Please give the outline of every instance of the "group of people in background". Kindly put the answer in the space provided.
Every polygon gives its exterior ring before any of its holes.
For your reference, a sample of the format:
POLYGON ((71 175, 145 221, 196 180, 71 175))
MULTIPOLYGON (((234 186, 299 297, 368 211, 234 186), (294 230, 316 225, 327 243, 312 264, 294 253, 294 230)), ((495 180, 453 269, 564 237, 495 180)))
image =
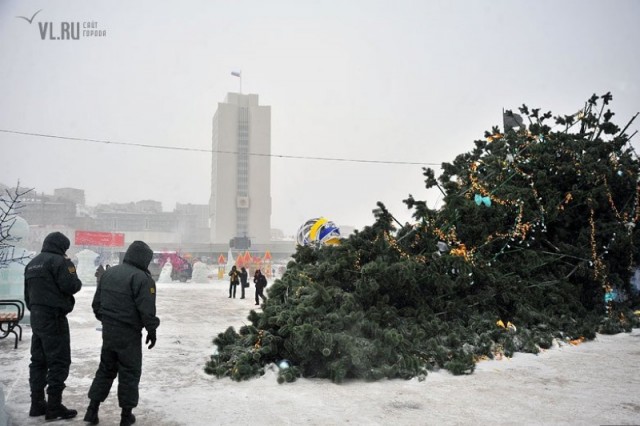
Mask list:
MULTIPOLYGON (((229 298, 236 298, 236 289, 239 285, 241 288, 240 300, 245 298, 245 289, 249 287, 248 278, 248 272, 244 266, 239 270, 233 265, 229 273, 230 280, 229 291, 229 298)), ((260 298, 263 302, 267 300, 264 294, 264 289, 267 285, 267 279, 260 269, 256 269, 253 280, 255 287, 255 305, 260 305, 260 298)))

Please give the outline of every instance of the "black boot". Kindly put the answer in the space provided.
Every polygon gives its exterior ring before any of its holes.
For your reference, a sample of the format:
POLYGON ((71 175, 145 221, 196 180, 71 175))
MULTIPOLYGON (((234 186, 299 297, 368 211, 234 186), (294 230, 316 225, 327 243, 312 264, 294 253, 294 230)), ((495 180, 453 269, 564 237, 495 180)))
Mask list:
POLYGON ((120 426, 129 426, 134 424, 136 420, 135 416, 132 413, 132 409, 130 408, 122 408, 120 426))
POLYGON ((45 397, 44 389, 43 391, 32 392, 31 397, 31 405, 29 413, 29 417, 34 417, 41 416, 46 414, 47 404, 45 397))
POLYGON ((78 414, 76 410, 68 409, 61 403, 62 392, 54 394, 49 394, 45 418, 48 421, 62 419, 69 419, 74 417, 78 414))
POLYGON ((99 409, 100 401, 95 400, 91 400, 86 412, 84 419, 85 422, 89 422, 90 424, 95 425, 99 423, 98 413, 99 409))

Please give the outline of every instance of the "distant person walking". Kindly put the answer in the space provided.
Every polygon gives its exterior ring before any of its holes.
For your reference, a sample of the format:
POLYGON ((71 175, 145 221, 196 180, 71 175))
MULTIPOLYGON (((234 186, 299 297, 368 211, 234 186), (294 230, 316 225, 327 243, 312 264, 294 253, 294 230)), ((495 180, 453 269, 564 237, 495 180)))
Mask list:
POLYGON ((230 281, 229 294, 229 298, 234 297, 232 298, 236 298, 236 287, 238 286, 239 282, 239 273, 235 265, 233 265, 229 273, 230 281))
POLYGON ((105 271, 105 268, 100 264, 95 273, 96 281, 96 285, 99 285, 100 281, 101 278, 105 271))
POLYGON ((260 304, 259 298, 261 298, 263 302, 267 301, 263 293, 264 289, 267 285, 267 281, 266 277, 262 274, 260 268, 255 271, 253 282, 254 280, 256 290, 255 291, 255 306, 260 304))
POLYGON ((154 253, 147 244, 141 241, 134 241, 127 250, 122 263, 106 270, 100 281, 93 299, 92 308, 97 319, 102 322, 102 345, 100 363, 88 394, 90 403, 83 420, 92 424, 99 424, 98 412, 100 403, 105 401, 116 375, 119 383, 117 392, 121 415, 120 426, 128 426, 136 422, 132 410, 138 405, 142 360, 142 347, 141 340, 143 327, 147 332, 145 343, 151 350, 156 342, 156 330, 160 322, 156 314, 156 285, 148 269, 154 253))
POLYGON ((245 266, 241 267, 240 275, 241 289, 241 295, 240 299, 244 299, 245 297, 245 288, 249 287, 248 278, 248 273, 245 267, 243 267, 245 266))
POLYGON ((71 362, 69 325, 66 315, 73 310, 75 303, 74 294, 81 290, 82 284, 76 273, 75 266, 65 254, 70 246, 70 240, 61 232, 52 232, 44 239, 41 252, 27 264, 24 274, 24 293, 26 305, 31 313, 32 340, 31 345, 31 362, 29 366, 29 382, 31 394, 31 404, 29 416, 34 417, 45 415, 46 420, 69 419, 77 416, 77 411, 65 407, 62 403, 62 395, 69 372, 71 362), (47 387, 48 401, 45 402, 45 386, 47 387))

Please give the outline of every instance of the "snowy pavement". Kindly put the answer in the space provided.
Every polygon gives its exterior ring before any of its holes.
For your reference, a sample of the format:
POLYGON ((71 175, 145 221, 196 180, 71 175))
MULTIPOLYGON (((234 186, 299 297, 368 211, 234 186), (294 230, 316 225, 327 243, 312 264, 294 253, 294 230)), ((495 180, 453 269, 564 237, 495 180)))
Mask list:
MULTIPOLYGON (((140 405, 134 411, 139 426, 208 425, 329 425, 518 424, 580 425, 589 424, 640 424, 640 330, 612 336, 599 335, 596 340, 576 346, 564 345, 535 355, 518 353, 513 359, 481 362, 471 376, 453 376, 446 372, 430 373, 426 380, 386 380, 375 382, 352 381, 338 385, 325 380, 301 379, 293 383, 278 385, 275 370, 269 370, 265 376, 238 383, 227 379, 217 379, 204 373, 203 368, 214 348, 212 339, 230 325, 238 329, 254 306, 253 287, 249 288, 245 300, 228 298, 228 283, 220 281, 208 284, 158 283, 157 313, 161 320, 156 347, 151 350, 143 349, 143 372, 140 387, 140 405)), ((99 361, 101 338, 90 305, 96 287, 85 286, 76 298, 76 309, 69 315, 72 347, 72 365, 63 399, 64 404, 79 411, 78 418, 56 424, 86 424, 82 420, 88 401, 86 395, 99 361)), ((0 384, 3 388, 10 426, 44 424, 44 418, 29 418, 28 364, 31 329, 26 325, 18 350, 13 350, 13 338, 0 340, 0 384)), ((117 380, 106 402, 101 406, 100 425, 118 425, 119 418, 116 393, 117 380)))

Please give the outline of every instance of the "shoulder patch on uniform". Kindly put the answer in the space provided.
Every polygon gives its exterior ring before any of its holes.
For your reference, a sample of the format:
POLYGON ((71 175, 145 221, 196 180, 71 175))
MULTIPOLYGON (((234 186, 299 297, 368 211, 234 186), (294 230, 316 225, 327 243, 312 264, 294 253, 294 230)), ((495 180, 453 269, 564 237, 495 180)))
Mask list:
POLYGON ((155 287, 150 287, 150 292, 151 294, 155 294, 155 287))
POLYGON ((68 266, 68 269, 69 273, 73 273, 72 274, 76 273, 76 268, 73 266, 68 266))

